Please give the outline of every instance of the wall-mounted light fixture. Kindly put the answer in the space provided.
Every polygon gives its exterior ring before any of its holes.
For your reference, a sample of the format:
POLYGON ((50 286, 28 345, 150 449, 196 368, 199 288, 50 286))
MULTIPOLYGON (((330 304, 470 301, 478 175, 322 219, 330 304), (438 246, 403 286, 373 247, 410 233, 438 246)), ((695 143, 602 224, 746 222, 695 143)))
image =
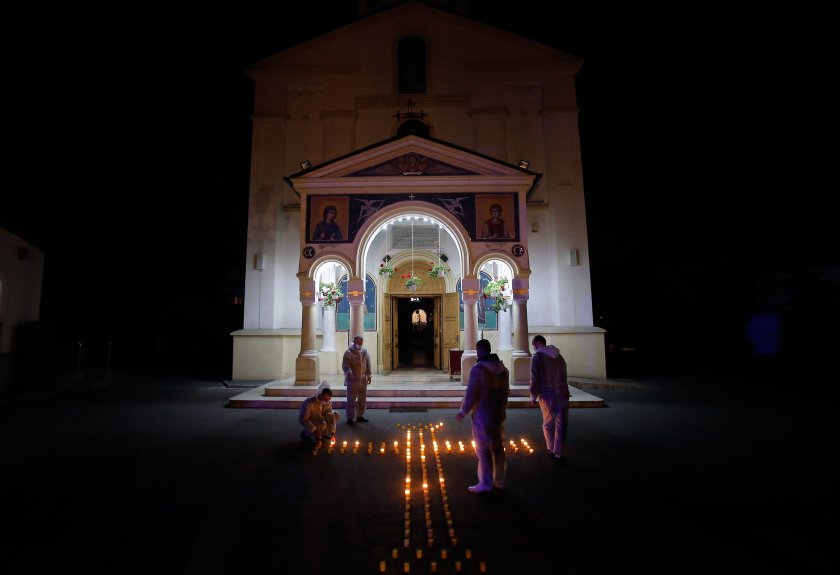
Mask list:
POLYGON ((385 254, 387 255, 382 258, 382 260, 385 264, 386 263, 390 261, 391 257, 392 256, 385 254))
POLYGON ((256 253, 254 257, 254 269, 261 271, 265 269, 264 262, 264 253, 256 253))
POLYGON ((518 168, 526 170, 529 168, 530 162, 526 160, 519 160, 518 164, 518 168))
POLYGON ((302 162, 301 161, 300 166, 301 170, 307 170, 311 168, 312 166, 311 162, 308 160, 306 160, 302 162))
POLYGON ((441 261, 446 262, 448 261, 448 257, 446 254, 442 253, 441 252, 440 257, 441 261))
POLYGON ((579 253, 577 249, 570 249, 569 252, 569 265, 571 266, 575 266, 579 265, 579 253))

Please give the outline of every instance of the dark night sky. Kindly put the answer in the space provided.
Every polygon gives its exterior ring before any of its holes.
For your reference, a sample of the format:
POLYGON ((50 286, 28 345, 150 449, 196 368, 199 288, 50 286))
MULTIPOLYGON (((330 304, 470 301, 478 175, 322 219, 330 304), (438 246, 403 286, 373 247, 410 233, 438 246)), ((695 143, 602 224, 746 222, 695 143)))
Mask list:
MULTIPOLYGON (((703 356, 700 346, 719 325, 718 345, 743 348, 744 321, 754 312, 782 312, 795 289, 826 290, 821 306, 836 315, 837 294, 806 272, 827 264, 838 265, 838 233, 817 165, 829 155, 818 150, 813 137, 829 119, 821 117, 829 68, 820 68, 818 18, 806 23, 789 14, 717 12, 648 12, 637 7, 616 12, 558 6, 565 16, 548 20, 534 8, 509 15, 499 2, 484 2, 483 20, 584 58, 578 89, 596 324, 607 328, 613 342, 670 352, 695 348, 685 359, 703 356), (762 283, 778 275, 801 279, 777 282, 762 283)), ((70 26, 58 16, 41 26, 22 18, 25 41, 3 40, 5 75, 4 161, 0 226, 40 246, 48 255, 42 317, 60 326, 59 340, 116 339, 122 342, 126 362, 179 357, 204 361, 209 352, 225 359, 213 368, 229 377, 230 328, 242 319, 228 304, 232 290, 243 287, 250 144, 251 84, 242 71, 248 65, 355 17, 355 2, 339 12, 315 9, 330 4, 315 1, 282 18, 248 12, 179 16, 135 15, 70 26), (209 344, 195 333, 214 334, 209 344)))

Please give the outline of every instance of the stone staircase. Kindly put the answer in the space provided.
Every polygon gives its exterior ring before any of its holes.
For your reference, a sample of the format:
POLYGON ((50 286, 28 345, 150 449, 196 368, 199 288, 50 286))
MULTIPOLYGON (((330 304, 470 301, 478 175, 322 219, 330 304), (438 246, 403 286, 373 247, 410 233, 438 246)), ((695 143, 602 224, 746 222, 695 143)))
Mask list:
MULTIPOLYGON (((387 375, 375 375, 367 390, 367 407, 373 409, 449 408, 458 409, 466 389, 459 380, 452 381, 447 374, 434 370, 400 370, 387 375)), ((318 386, 297 386, 290 380, 274 380, 254 387, 228 399, 228 407, 244 408, 298 409, 303 399, 315 392, 318 386)), ((575 380, 570 380, 571 401, 570 408, 590 407, 604 407, 604 400, 574 386, 575 380)), ((341 376, 327 376, 322 378, 333 391, 332 405, 336 409, 344 409, 346 402, 346 390, 341 376)), ((534 408, 531 403, 527 385, 511 385, 508 408, 534 408)))

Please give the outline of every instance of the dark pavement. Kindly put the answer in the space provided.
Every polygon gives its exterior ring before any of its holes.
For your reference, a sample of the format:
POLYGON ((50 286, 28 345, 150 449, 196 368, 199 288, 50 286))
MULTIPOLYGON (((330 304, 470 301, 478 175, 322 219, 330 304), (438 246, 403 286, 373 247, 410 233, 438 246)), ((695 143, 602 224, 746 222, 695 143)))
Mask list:
POLYGON ((571 410, 568 463, 558 467, 545 452, 537 409, 508 410, 508 438, 529 440, 536 452, 510 454, 506 491, 471 495, 465 488, 476 482, 474 454, 440 454, 457 545, 453 547, 447 533, 435 457, 427 450, 434 546, 427 548, 417 449, 413 457, 410 550, 403 550, 405 458, 393 453, 393 441, 405 439, 399 425, 445 422, 437 440, 470 441, 469 423, 454 421, 455 410, 399 413, 369 409, 367 424, 339 424, 340 440, 361 441, 359 452, 314 453, 300 441, 294 410, 228 408, 225 403, 240 390, 225 388, 220 382, 122 374, 53 387, 50 391, 0 398, 0 473, 4 534, 0 540, 0 564, 5 575, 58 572, 138 574, 297 574, 378 573, 383 560, 388 573, 401 573, 407 560, 412 573, 427 573, 436 559, 439 573, 452 573, 460 559, 463 573, 478 573, 482 561, 488 573, 712 573, 731 570, 752 573, 830 573, 839 567, 834 551, 838 498, 836 391, 826 381, 806 381, 767 370, 759 374, 692 375, 593 382, 588 390, 605 399, 608 407, 571 410))

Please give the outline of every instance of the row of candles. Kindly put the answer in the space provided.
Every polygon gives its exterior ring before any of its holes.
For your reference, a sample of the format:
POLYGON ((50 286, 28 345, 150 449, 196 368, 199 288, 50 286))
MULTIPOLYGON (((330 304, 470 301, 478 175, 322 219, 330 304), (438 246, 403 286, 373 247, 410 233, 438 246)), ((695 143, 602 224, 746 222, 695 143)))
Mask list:
MULTIPOLYGON (((519 444, 514 440, 509 440, 510 450, 514 455, 521 451, 529 454, 533 454, 534 450, 525 438, 521 438, 519 444)), ((313 454, 318 455, 326 445, 326 453, 331 454, 334 450, 336 442, 334 436, 329 443, 318 441, 313 449, 313 454)), ((351 446, 347 440, 343 440, 339 449, 340 453, 343 454, 347 452, 349 447, 353 454, 358 454, 360 450, 361 444, 357 439, 351 446)), ((466 448, 464 442, 459 440, 457 443, 456 453, 464 453, 466 448)), ((367 444, 366 451, 369 456, 374 452, 374 443, 370 440, 367 444)), ((453 444, 448 440, 445 441, 446 452, 450 455, 453 451, 453 444)), ((393 453, 399 455, 399 443, 396 439, 393 443, 393 453)), ((382 441, 380 447, 379 451, 382 455, 386 454, 386 442, 382 441)), ((475 447, 475 442, 473 439, 471 446, 474 453, 475 447)), ((504 450, 508 451, 507 446, 504 450)))
MULTIPOLYGON (((427 547, 433 549, 435 541, 431 518, 431 508, 429 494, 429 485, 423 429, 428 429, 431 437, 449 539, 452 548, 456 548, 458 544, 451 512, 449 505, 439 447, 435 432, 444 425, 441 421, 439 424, 418 425, 405 425, 397 424, 397 427, 405 429, 405 452, 406 472, 404 493, 405 497, 405 518, 403 548, 407 551, 411 545, 411 500, 412 430, 418 430, 420 454, 420 464, 426 529, 427 547)), ((521 452, 533 454, 534 450, 525 438, 521 438, 518 443, 512 438, 509 442, 509 450, 515 454, 521 452)), ((446 561, 450 556, 448 548, 440 548, 436 559, 430 552, 428 569, 432 572, 438 572, 438 560, 446 561)), ((466 447, 463 441, 458 441, 456 446, 447 439, 444 443, 446 454, 465 453, 466 447)), ((344 439, 339 448, 341 454, 346 453, 350 448, 354 454, 360 453, 361 443, 358 439, 351 444, 344 439)), ((316 456, 324 447, 327 453, 332 453, 337 443, 334 437, 330 442, 317 442, 313 452, 316 456)), ((463 564, 460 558, 454 560, 453 566, 456 572, 462 571, 463 564)), ((414 555, 419 562, 424 558, 424 549, 416 548, 414 555)), ((403 560, 402 569, 404 573, 410 573, 412 562, 403 560)), ((379 561, 380 572, 385 573, 389 567, 387 561, 379 561)), ((467 548, 463 552, 463 559, 472 560, 472 550, 467 548)), ((392 560, 400 559, 400 550, 395 547, 392 551, 392 560)), ((372 455, 374 443, 369 441, 366 448, 367 454, 372 455)), ((478 568, 481 573, 486 573, 486 561, 481 561, 478 568)), ((399 441, 394 440, 393 445, 394 454, 399 455, 399 441)), ((386 443, 382 441, 378 450, 383 456, 386 452, 386 443)), ((475 442, 471 440, 471 448, 475 451, 475 442)))
MULTIPOLYGON (((430 550, 435 545, 434 530, 432 526, 430 494, 424 427, 406 426, 405 451, 406 472, 404 493, 405 497, 405 515, 403 549, 408 550, 411 545, 412 444, 412 429, 419 429, 418 435, 420 455, 420 462, 427 545, 430 550)), ((455 533, 454 523, 449 505, 439 447, 434 431, 443 426, 442 422, 437 425, 429 424, 428 428, 431 438, 435 462, 438 472, 438 480, 450 544, 452 548, 457 548, 458 539, 455 533)), ((438 572, 438 560, 448 560, 450 551, 446 548, 440 548, 436 558, 430 552, 428 568, 432 572, 438 572)), ((424 548, 416 548, 414 553, 416 560, 421 561, 424 556, 424 548)), ((410 573, 412 562, 404 560, 402 566, 404 573, 410 573)), ((454 570, 460 572, 463 566, 461 559, 454 559, 454 570)), ((400 559, 400 549, 394 547, 391 556, 394 561, 400 559)), ((382 573, 386 572, 388 567, 387 561, 380 561, 379 568, 382 573)), ((472 549, 465 549, 463 555, 466 560, 472 559, 472 549)), ((478 565, 481 573, 486 572, 486 562, 482 561, 478 565)), ((463 443, 459 441, 461 453, 465 449, 463 443)), ((398 449, 398 442, 394 442, 395 453, 398 449)))

